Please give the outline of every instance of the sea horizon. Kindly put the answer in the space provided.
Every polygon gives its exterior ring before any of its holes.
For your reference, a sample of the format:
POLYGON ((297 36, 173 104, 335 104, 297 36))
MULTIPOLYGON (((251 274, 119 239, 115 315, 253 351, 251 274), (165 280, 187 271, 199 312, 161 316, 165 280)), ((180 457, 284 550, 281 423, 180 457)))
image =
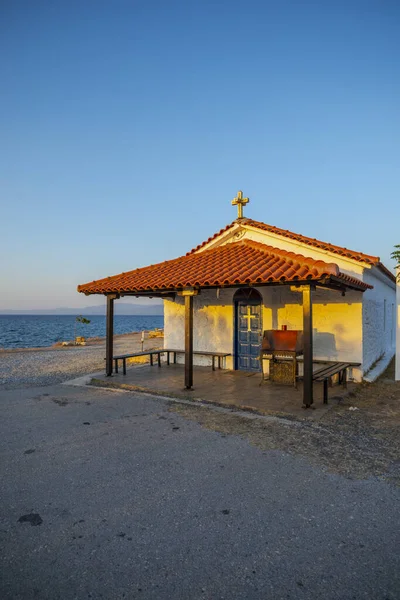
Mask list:
MULTIPOLYGON (((86 306, 77 308, 67 306, 58 306, 51 308, 26 308, 22 309, 6 308, 0 309, 0 315, 40 315, 44 316, 51 315, 89 315, 93 316, 106 314, 106 304, 86 306)), ((114 315, 141 316, 163 315, 163 304, 136 304, 124 302, 116 302, 114 308, 114 315)))
MULTIPOLYGON (((0 312, 0 317, 13 317, 24 316, 22 317, 31 316, 37 317, 56 316, 74 316, 72 317, 83 316, 103 317, 107 316, 102 314, 96 313, 63 313, 41 312, 4 312, 5 313, 0 312)), ((164 316, 160 314, 143 313, 139 314, 132 313, 134 314, 125 314, 115 315, 113 316, 142 317, 151 317, 164 316)))

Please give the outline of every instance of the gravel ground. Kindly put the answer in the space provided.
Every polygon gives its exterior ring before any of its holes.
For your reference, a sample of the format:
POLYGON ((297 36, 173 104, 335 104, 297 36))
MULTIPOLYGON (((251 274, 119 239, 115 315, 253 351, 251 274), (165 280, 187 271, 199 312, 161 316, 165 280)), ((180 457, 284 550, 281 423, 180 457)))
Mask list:
MULTIPOLYGON (((318 597, 327 600, 397 600, 400 596, 399 563, 400 393, 400 382, 394 383, 393 363, 379 382, 359 386, 350 397, 330 410, 316 423, 297 418, 277 419, 240 414, 210 406, 184 405, 160 398, 88 387, 76 388, 58 383, 104 368, 105 340, 98 340, 87 346, 0 352, 1 399, 0 408, 0 475, 3 485, 0 525, 0 597, 9 600, 111 598, 222 600, 313 600, 318 597)), ((139 333, 116 339, 117 353, 140 348, 139 333)), ((146 348, 159 346, 160 340, 146 340, 146 348)))
POLYGON ((346 398, 336 405, 332 404, 331 408, 316 422, 287 416, 278 420, 250 419, 243 415, 204 409, 203 407, 171 403, 170 410, 188 419, 196 421, 206 428, 225 434, 239 435, 255 446, 264 450, 280 450, 296 456, 302 456, 317 466, 352 479, 361 479, 376 477, 400 486, 400 382, 394 382, 394 359, 384 374, 374 384, 360 384, 346 398))
POLYGON ((200 424, 207 429, 219 432, 225 435, 239 435, 254 446, 264 450, 281 450, 293 456, 302 456, 313 464, 330 472, 340 474, 351 479, 366 479, 373 476, 400 486, 400 449, 398 429, 385 430, 372 427, 368 421, 349 411, 347 406, 340 407, 341 416, 337 416, 338 421, 333 417, 322 422, 303 421, 279 419, 273 420, 243 416, 194 406, 171 403, 170 411, 200 424))
MULTIPOLYGON (((394 383, 394 360, 386 372, 376 383, 360 385, 348 398, 332 408, 316 423, 293 417, 277 422, 246 418, 228 411, 222 412, 212 409, 207 411, 200 406, 171 403, 170 409, 189 420, 196 421, 206 428, 226 434, 241 435, 253 445, 264 450, 280 450, 296 455, 301 455, 332 472, 353 478, 378 477, 399 485, 400 479, 400 382, 394 383)), ((83 375, 104 370, 105 340, 94 340, 84 347, 70 347, 4 351, 0 353, 0 389, 4 391, 14 389, 55 385, 83 375)), ((116 337, 115 351, 121 353, 140 349, 140 334, 135 333, 116 337)), ((145 348, 160 347, 160 339, 146 339, 145 348)))
MULTIPOLYGON (((5 350, 0 352, 0 385, 3 390, 7 390, 24 387, 34 387, 59 383, 77 377, 104 369, 105 345, 105 340, 89 341, 88 346, 72 347, 57 347, 21 350, 5 350)), ((115 352, 122 353, 140 350, 140 332, 124 335, 116 336, 114 346, 115 352)), ((146 339, 144 348, 159 347, 159 339, 146 339)))

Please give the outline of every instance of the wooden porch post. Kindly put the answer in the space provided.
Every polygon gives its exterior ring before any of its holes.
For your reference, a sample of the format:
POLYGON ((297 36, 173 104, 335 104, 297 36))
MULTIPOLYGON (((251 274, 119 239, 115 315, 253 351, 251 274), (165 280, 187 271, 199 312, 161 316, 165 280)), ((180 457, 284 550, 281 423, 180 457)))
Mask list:
POLYGON ((194 290, 185 290, 182 294, 185 299, 185 389, 192 389, 193 383, 193 296, 198 293, 194 290))
POLYGON ((303 405, 308 409, 313 403, 313 338, 312 315, 312 285, 307 285, 303 287, 303 328, 304 358, 303 395, 303 405))
POLYGON ((112 376, 113 370, 113 346, 114 324, 114 301, 117 296, 116 294, 108 294, 107 297, 106 327, 106 376, 112 376))

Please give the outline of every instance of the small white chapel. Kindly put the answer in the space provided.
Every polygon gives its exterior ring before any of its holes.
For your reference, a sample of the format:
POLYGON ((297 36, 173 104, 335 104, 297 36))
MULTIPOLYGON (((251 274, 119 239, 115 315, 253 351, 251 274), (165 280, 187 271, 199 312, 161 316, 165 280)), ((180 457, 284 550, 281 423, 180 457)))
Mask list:
MULTIPOLYGON (((218 352, 226 354, 225 368, 253 371, 260 370, 260 350, 263 332, 267 330, 304 330, 305 340, 304 372, 311 378, 313 361, 353 363, 351 378, 357 382, 381 374, 394 355, 396 343, 396 279, 394 274, 382 264, 378 257, 318 240, 245 217, 242 211, 249 201, 240 191, 232 202, 238 210, 236 219, 183 256, 78 286, 78 291, 87 294, 104 294, 111 308, 113 300, 123 296, 147 296, 164 298, 165 348, 182 348, 181 362, 197 365, 206 364, 207 357, 195 352, 218 352)), ((108 342, 107 369, 112 371, 112 342, 108 342)), ((185 368, 185 385, 190 389, 193 374, 185 368)))

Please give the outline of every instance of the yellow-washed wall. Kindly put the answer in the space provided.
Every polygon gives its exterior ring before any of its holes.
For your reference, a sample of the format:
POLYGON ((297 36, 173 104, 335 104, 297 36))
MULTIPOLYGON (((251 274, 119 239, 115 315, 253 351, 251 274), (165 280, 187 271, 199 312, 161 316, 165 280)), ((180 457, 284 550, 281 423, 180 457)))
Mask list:
MULTIPOLYGON (((384 356, 393 357, 396 337, 396 311, 395 284, 378 269, 332 252, 249 226, 237 223, 233 228, 214 238, 200 249, 201 252, 213 247, 246 239, 250 239, 264 244, 337 265, 342 273, 350 275, 373 285, 373 289, 364 292, 348 291, 344 297, 338 292, 317 288, 313 300, 313 320, 314 358, 324 360, 357 362, 361 363, 360 369, 353 369, 353 377, 358 380, 384 356)), ((197 350, 216 350, 234 353, 234 314, 233 297, 235 290, 221 289, 218 298, 216 290, 204 292, 194 299, 194 345, 197 350)), ((302 314, 302 294, 291 292, 288 286, 258 287, 263 300, 263 329, 280 329, 284 324, 290 329, 303 329, 302 314)), ((165 301, 165 346, 184 348, 184 318, 183 299, 177 297, 175 302, 165 301)), ((197 364, 207 364, 207 359, 196 358, 197 364)), ((233 368, 234 362, 231 357, 227 362, 227 368, 233 368)))
MULTIPOLYGON (((324 360, 362 362, 362 292, 347 292, 344 297, 338 292, 317 288, 313 295, 313 324, 314 358, 324 360)), ((234 353, 234 308, 233 297, 236 289, 204 290, 194 298, 194 350, 215 351, 234 353)), ((261 295, 263 306, 263 320, 262 329, 280 329, 284 324, 289 329, 303 330, 302 293, 292 292, 288 286, 256 287, 261 295)), ((165 334, 165 347, 184 349, 184 298, 177 296, 175 300, 164 300, 165 334)), ((194 356, 194 364, 205 365, 210 364, 210 359, 204 357, 194 356)), ((353 375, 357 380, 361 380, 361 369, 353 369, 353 375)), ((226 368, 234 368, 233 356, 227 359, 226 368)))
MULTIPOLYGON (((233 336, 234 316, 233 295, 236 290, 228 289, 219 291, 219 299, 216 290, 201 291, 199 295, 194 297, 194 350, 215 351, 233 354, 233 336)), ((174 301, 164 299, 164 345, 168 348, 184 349, 184 299, 178 295, 174 301)), ((210 364, 210 358, 195 356, 194 360, 195 364, 202 365, 210 364)), ((226 360, 226 368, 232 369, 233 365, 232 356, 226 360)), ((183 361, 182 355, 179 361, 183 361)))

